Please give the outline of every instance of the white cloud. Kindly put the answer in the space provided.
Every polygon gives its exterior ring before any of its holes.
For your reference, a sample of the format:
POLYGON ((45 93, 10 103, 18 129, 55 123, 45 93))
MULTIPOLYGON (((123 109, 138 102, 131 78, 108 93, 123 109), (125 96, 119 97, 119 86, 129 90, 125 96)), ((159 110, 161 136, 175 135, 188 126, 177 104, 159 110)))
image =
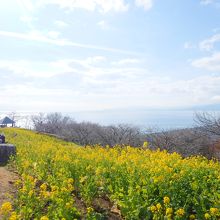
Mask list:
POLYGON ((214 48, 214 44, 220 41, 220 34, 216 34, 211 37, 202 41, 203 42, 200 42, 199 46, 201 50, 204 50, 209 51, 213 49, 214 48))
POLYGON ((184 45, 184 49, 193 49, 197 47, 192 43, 190 42, 185 42, 184 45))
POLYGON ((220 70, 220 53, 215 53, 210 56, 205 57, 198 59, 194 60, 192 63, 193 66, 198 68, 202 68, 206 70, 219 72, 220 70))
POLYGON ((101 56, 92 56, 94 57, 89 57, 85 59, 82 60, 78 59, 67 59, 57 60, 50 63, 50 66, 62 72, 75 72, 85 75, 89 74, 89 73, 88 69, 95 68, 95 65, 105 61, 106 59, 105 57, 101 56), (75 69, 74 66, 76 65, 78 69, 75 69), (79 70, 79 66, 81 67, 79 70), (85 70, 86 68, 86 72, 85 70))
POLYGON ((63 89, 43 88, 40 88, 36 86, 25 84, 18 84, 16 85, 12 85, 14 86, 8 85, 4 87, 4 91, 8 93, 8 96, 24 96, 28 97, 41 96, 52 96, 65 95, 69 92, 71 92, 67 89, 63 90, 63 89), (13 90, 16 91, 16 95, 13 91, 13 90))
POLYGON ((65 22, 60 20, 56 20, 54 23, 55 25, 62 28, 65 27, 69 26, 68 23, 65 22))
POLYGON ((118 53, 131 54, 136 54, 133 52, 127 51, 114 48, 98 46, 97 45, 85 44, 74 42, 70 40, 63 38, 58 38, 59 34, 60 36, 59 32, 51 32, 43 33, 37 30, 33 30, 33 31, 25 33, 14 32, 6 31, 0 31, 0 36, 3 36, 15 38, 25 40, 31 41, 35 41, 45 43, 51 44, 59 46, 68 46, 84 48, 95 50, 100 50, 118 53))
POLYGON ((58 67, 60 69, 66 70, 66 72, 71 72, 71 69, 78 73, 88 82, 93 82, 91 83, 98 82, 102 82, 106 80, 105 84, 106 83, 110 81, 118 81, 118 79, 124 78, 124 80, 128 80, 136 78, 138 78, 142 75, 147 73, 147 70, 139 67, 116 66, 111 62, 108 61, 106 57, 100 56, 92 56, 94 57, 89 57, 85 59, 66 59, 55 61, 51 63, 54 67, 58 67), (74 68, 79 68, 77 69, 72 69, 74 68))
POLYGON ((96 24, 101 27, 105 27, 107 23, 105 23, 107 22, 103 20, 101 21, 100 21, 96 24))
POLYGON ((58 38, 60 35, 60 33, 56 31, 48 31, 47 36, 50 38, 54 39, 58 39, 58 38))
POLYGON ((31 17, 33 16, 29 16, 25 15, 27 16, 21 16, 20 19, 22 22, 29 24, 35 20, 36 20, 38 19, 31 17))
POLYGON ((212 97, 211 100, 215 102, 215 103, 219 103, 220 101, 220 95, 216 95, 212 97))
POLYGON ((113 65, 106 57, 96 56, 82 59, 71 59, 55 60, 52 62, 15 61, 1 60, 0 67, 14 73, 14 78, 20 78, 18 85, 3 86, 1 92, 0 97, 3 104, 10 105, 7 101, 8 97, 15 103, 20 103, 16 105, 24 108, 22 109, 30 110, 30 103, 38 112, 40 107, 46 103, 45 107, 50 111, 55 110, 64 111, 68 107, 69 111, 86 109, 89 110, 117 107, 117 108, 133 106, 158 107, 173 107, 206 103, 217 103, 220 92, 220 76, 209 76, 195 77, 191 79, 181 80, 176 80, 172 78, 155 76, 144 68, 141 68, 139 64, 133 67, 128 67, 127 65, 117 66, 113 65), (77 82, 71 81, 75 75, 77 73, 77 82), (55 81, 51 81, 51 76, 55 81), (2 98, 6 95, 7 99, 2 98))
POLYGON ((137 64, 141 62, 141 60, 134 58, 128 58, 124 59, 120 59, 122 60, 112 62, 112 64, 117 65, 126 65, 133 64, 137 64))
POLYGON ((209 5, 213 5, 218 8, 219 8, 220 4, 220 1, 218 0, 201 0, 200 3, 200 4, 205 6, 209 5))
POLYGON ((97 24, 100 28, 104 30, 108 30, 111 29, 109 25, 105 20, 102 20, 97 23, 97 24))
POLYGON ((0 31, 0 35, 3 36, 15 38, 20 39, 34 41, 42 42, 47 43, 49 43, 62 46, 66 44, 67 44, 68 41, 64 39, 60 39, 56 40, 52 39, 48 36, 48 32, 47 34, 43 34, 42 32, 35 30, 25 33, 14 32, 6 31, 0 31))
MULTIPOLYGON (((78 75, 77 86, 73 86, 72 89, 77 92, 78 96, 81 97, 88 93, 100 99, 100 94, 102 94, 102 99, 108 97, 112 99, 108 107, 114 104, 114 99, 113 97, 117 95, 119 101, 118 105, 124 104, 128 97, 131 102, 140 104, 146 102, 143 100, 147 99, 149 103, 146 105, 165 105, 164 98, 165 96, 169 97, 166 101, 168 105, 180 105, 183 99, 188 101, 190 103, 197 102, 208 99, 208 97, 217 95, 216 90, 219 90, 220 77, 200 77, 189 80, 174 80, 170 78, 154 76, 147 71, 146 68, 137 67, 129 67, 126 65, 115 66, 104 57, 100 56, 96 56, 83 59, 68 59, 58 60, 51 62, 12 61, 2 60, 0 63, 0 68, 6 69, 16 74, 16 77, 29 77, 23 81, 34 83, 33 79, 44 79, 43 81, 49 83, 42 88, 37 88, 37 84, 35 89, 28 93, 18 86, 17 90, 21 92, 16 93, 22 96, 22 94, 42 95, 51 96, 56 93, 54 89, 54 85, 49 82, 51 77, 56 77, 59 81, 59 86, 63 85, 66 90, 61 93, 67 96, 66 93, 72 94, 66 84, 65 78, 63 78, 63 74, 66 73, 70 76, 78 75)), ((121 59, 122 63, 127 59, 121 59)))
POLYGON ((135 0, 135 5, 138 7, 144 7, 145 10, 148 10, 152 8, 153 4, 153 0, 135 0))
POLYGON ((96 63, 99 63, 104 61, 107 59, 103 56, 92 56, 94 57, 89 57, 83 61, 85 63, 89 65, 96 63))
POLYGON ((110 11, 117 11, 115 12, 127 11, 128 9, 128 4, 125 3, 124 0, 80 0, 61 0, 63 1, 57 0, 42 0, 38 2, 38 5, 43 6, 51 4, 56 5, 63 9, 71 10, 78 9, 76 8, 84 9, 89 11, 93 11, 97 10, 103 13, 106 13, 110 11))
POLYGON ((23 11, 28 12, 33 11, 35 7, 35 6, 32 0, 18 0, 16 1, 23 10, 23 11))
POLYGON ((1 69, 5 69, 19 76, 27 77, 42 78, 50 78, 52 77, 61 75, 65 73, 77 73, 82 75, 82 77, 88 75, 96 76, 97 75, 102 74, 100 75, 105 74, 104 70, 95 66, 106 60, 106 58, 102 56, 92 56, 94 57, 89 57, 85 59, 79 60, 81 59, 68 59, 58 60, 50 62, 39 62, 24 60, 0 60, 0 67, 1 69), (94 75, 90 73, 94 71, 94 75))
MULTIPOLYGON (((107 13, 112 11, 117 12, 123 12, 128 10, 130 6, 130 2, 129 4, 128 1, 124 0, 61 0, 39 0, 35 2, 32 0, 18 0, 18 1, 23 9, 27 11, 33 11, 40 7, 44 7, 48 5, 56 5, 62 9, 66 10, 67 11, 71 11, 77 9, 83 9, 89 11, 97 11, 101 13, 107 13)), ((148 10, 152 8, 153 4, 153 0, 133 0, 135 5, 138 7, 142 7, 146 10, 148 10)))
POLYGON ((202 0, 199 2, 203 5, 208 5, 214 3, 214 0, 202 0))
POLYGON ((42 63, 24 60, 17 60, 13 61, 9 60, 0 60, 0 68, 2 68, 10 71, 17 75, 26 77, 45 78, 49 78, 53 76, 59 75, 63 73, 63 71, 68 71, 65 69, 58 69, 57 67, 53 67, 53 65, 46 63, 42 63))
POLYGON ((144 86, 147 88, 142 88, 145 93, 145 95, 150 93, 152 97, 160 99, 160 101, 165 107, 167 102, 167 106, 179 106, 196 105, 216 103, 217 100, 214 100, 211 98, 220 94, 220 76, 202 76, 186 80, 178 80, 158 78, 158 80, 154 78, 143 81, 148 84, 144 86), (162 99, 167 96, 168 99, 164 100, 162 99))
POLYGON ((72 90, 68 89, 64 89, 48 88, 40 87, 37 85, 32 84, 28 84, 22 83, 24 84, 10 85, 4 86, 0 95, 1 102, 4 103, 4 109, 10 109, 10 112, 13 108, 17 111, 43 111, 41 112, 49 111, 53 111, 53 109, 60 111, 67 109, 70 107, 74 108, 72 103, 65 100, 64 101, 64 97, 68 97, 68 99, 75 97, 77 97, 77 93, 72 90), (59 100, 59 106, 57 101, 57 100, 59 100))

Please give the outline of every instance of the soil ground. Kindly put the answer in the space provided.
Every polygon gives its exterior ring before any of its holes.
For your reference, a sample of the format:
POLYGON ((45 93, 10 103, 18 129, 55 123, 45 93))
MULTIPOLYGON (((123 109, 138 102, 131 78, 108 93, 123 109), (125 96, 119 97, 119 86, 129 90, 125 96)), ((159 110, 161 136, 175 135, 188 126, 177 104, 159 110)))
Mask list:
MULTIPOLYGON (((16 190, 14 186, 15 181, 19 178, 17 174, 6 167, 0 167, 0 208, 4 202, 9 202, 7 201, 13 202, 13 198, 15 198, 16 194, 16 190)), ((93 204, 94 210, 100 213, 105 214, 107 220, 121 220, 122 218, 121 219, 120 211, 116 208, 114 208, 109 200, 104 198, 100 198, 95 200, 94 199, 93 204)), ((82 216, 85 216, 86 212, 86 206, 82 201, 81 199, 75 196, 74 199, 76 203, 76 207, 81 211, 82 216)), ((0 220, 2 219, 1 213, 0 215, 0 220)), ((82 219, 87 219, 83 217, 82 217, 82 219)))
POLYGON ((15 192, 14 182, 18 179, 17 175, 13 172, 8 170, 7 167, 0 167, 0 207, 4 202, 12 200, 11 199, 11 197, 14 197, 16 190, 15 192), (10 195, 12 196, 9 196, 10 195))

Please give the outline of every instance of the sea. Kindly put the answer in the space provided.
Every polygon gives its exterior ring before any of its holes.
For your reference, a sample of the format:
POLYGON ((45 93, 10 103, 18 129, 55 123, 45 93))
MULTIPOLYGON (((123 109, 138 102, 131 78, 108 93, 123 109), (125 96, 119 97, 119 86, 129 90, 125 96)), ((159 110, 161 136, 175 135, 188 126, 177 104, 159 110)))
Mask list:
MULTIPOLYGON (((86 111, 64 112, 60 112, 64 116, 68 116, 78 122, 90 122, 97 123, 101 125, 108 125, 127 124, 139 127, 144 130, 152 129, 153 130, 170 130, 175 129, 188 128, 196 126, 195 119, 194 121, 196 112, 191 110, 104 110, 100 111, 86 111)), ((40 113, 38 112, 0 112, 0 118, 7 116, 14 118, 18 127, 26 128, 30 129, 33 128, 32 120, 32 116, 38 115, 40 113)))

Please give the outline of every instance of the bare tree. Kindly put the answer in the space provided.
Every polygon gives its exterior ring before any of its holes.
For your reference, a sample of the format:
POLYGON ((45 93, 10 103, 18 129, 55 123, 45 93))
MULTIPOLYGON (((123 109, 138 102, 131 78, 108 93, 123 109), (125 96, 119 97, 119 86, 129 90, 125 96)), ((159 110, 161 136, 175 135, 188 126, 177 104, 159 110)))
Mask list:
POLYGON ((17 121, 15 120, 19 119, 20 115, 18 113, 14 112, 9 112, 8 115, 13 121, 17 121))
POLYGON ((45 124, 46 122, 46 118, 44 113, 40 113, 37 115, 35 115, 31 117, 33 124, 35 130, 38 131, 42 132, 46 132, 45 124))
POLYGON ((99 144, 103 146, 107 145, 112 146, 119 144, 124 145, 140 146, 143 142, 142 137, 143 137, 142 133, 139 128, 132 126, 123 124, 115 126, 111 125, 112 126, 102 126, 98 124, 87 122, 83 122, 77 123, 72 119, 68 117, 64 117, 59 113, 51 113, 46 115, 41 113, 41 114, 32 117, 33 122, 35 130, 49 133, 64 137, 66 140, 71 141, 77 143, 81 145, 94 145, 99 144))
POLYGON ((214 113, 202 112, 204 113, 195 113, 195 118, 194 120, 197 125, 200 129, 200 130, 208 135, 215 135, 220 136, 220 115, 218 115, 214 113))
POLYGON ((59 113, 51 113, 49 114, 40 114, 32 118, 35 130, 50 133, 81 145, 94 145, 98 144, 104 146, 108 145, 112 147, 116 145, 129 145, 135 147, 141 147, 146 140, 149 142, 149 146, 152 150, 159 148, 163 150, 167 150, 169 152, 177 152, 184 156, 196 155, 200 154, 205 156, 210 157, 210 136, 206 135, 203 130, 201 133, 201 128, 209 131, 210 132, 214 129, 214 134, 218 134, 218 130, 219 120, 214 120, 214 128, 213 126, 213 118, 208 120, 200 117, 201 126, 196 128, 153 132, 152 130, 147 132, 142 131, 140 128, 130 125, 124 124, 105 126, 89 122, 81 122, 79 123, 68 117, 63 116, 59 113))
POLYGON ((187 128, 189 129, 184 129, 167 131, 163 131, 155 133, 147 134, 147 138, 150 144, 150 148, 154 149, 159 148, 163 150, 167 150, 169 152, 176 152, 184 156, 184 157, 194 155, 200 155, 198 154, 205 156, 210 157, 210 151, 209 147, 210 143, 210 139, 206 136, 201 134, 200 130, 196 128, 187 128))

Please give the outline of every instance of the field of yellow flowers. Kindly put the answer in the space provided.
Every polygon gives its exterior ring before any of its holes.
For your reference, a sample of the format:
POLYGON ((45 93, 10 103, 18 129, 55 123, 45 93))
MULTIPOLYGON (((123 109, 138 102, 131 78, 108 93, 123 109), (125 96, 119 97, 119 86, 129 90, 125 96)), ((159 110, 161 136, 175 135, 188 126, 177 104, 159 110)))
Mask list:
POLYGON ((25 130, 19 129, 7 128, 0 131, 4 132, 8 141, 16 145, 17 149, 17 158, 12 162, 22 178, 15 183, 18 190, 17 197, 12 205, 8 203, 3 204, 0 211, 5 215, 5 219, 13 220, 18 219, 54 220, 59 219, 65 220, 80 219, 108 219, 108 212, 94 208, 94 201, 107 201, 112 207, 108 211, 116 212, 119 219, 178 219, 220 219, 220 163, 197 156, 184 159, 176 153, 170 154, 159 150, 155 151, 126 147, 117 146, 113 148, 91 147, 82 147, 59 140, 55 138, 25 130), (80 207, 77 200, 83 202, 80 207))

